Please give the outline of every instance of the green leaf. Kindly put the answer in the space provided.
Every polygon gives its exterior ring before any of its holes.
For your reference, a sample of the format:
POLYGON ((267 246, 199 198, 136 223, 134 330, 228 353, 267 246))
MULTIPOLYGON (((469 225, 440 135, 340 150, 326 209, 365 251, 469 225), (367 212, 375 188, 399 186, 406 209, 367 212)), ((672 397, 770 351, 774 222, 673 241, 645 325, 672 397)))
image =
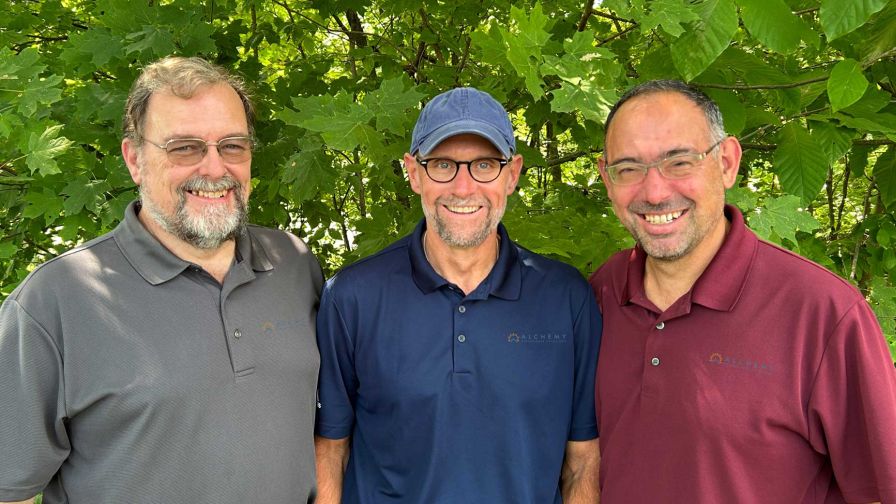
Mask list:
POLYGON ((744 106, 733 91, 728 91, 709 89, 704 90, 717 104, 723 115, 725 130, 732 135, 738 135, 743 129, 746 122, 746 111, 744 106))
POLYGON ((551 102, 551 110, 555 112, 573 112, 580 111, 584 117, 601 124, 605 121, 610 110, 617 97, 613 91, 598 88, 597 83, 591 80, 571 79, 562 83, 560 88, 551 92, 553 98, 551 102))
POLYGON ((338 150, 350 151, 362 144, 367 144, 378 141, 370 138, 377 135, 376 131, 367 124, 374 116, 373 112, 363 105, 352 101, 351 97, 341 90, 336 96, 319 99, 311 99, 293 100, 303 108, 298 118, 298 125, 312 131, 319 132, 331 148, 338 150))
POLYGON ((27 203, 22 213, 23 217, 28 218, 44 217, 46 225, 50 225, 60 217, 63 207, 63 198, 48 188, 44 188, 42 192, 28 192, 23 199, 27 203))
POLYGON ((796 231, 811 232, 821 227, 812 214, 804 210, 798 197, 791 195, 786 195, 781 197, 766 199, 764 207, 753 213, 749 220, 750 228, 756 232, 761 238, 781 244, 781 239, 789 240, 793 244, 797 244, 796 231))
POLYGON ((873 174, 874 180, 880 192, 880 197, 890 212, 896 207, 896 175, 896 149, 891 145, 877 160, 873 169, 873 174))
POLYGON ((830 42, 854 30, 865 23, 872 15, 887 6, 888 0, 822 0, 819 16, 822 27, 830 42))
POLYGON ((18 251, 16 244, 11 241, 4 241, 0 243, 0 259, 8 259, 14 256, 18 251))
POLYGON ((544 95, 544 91, 541 86, 542 80, 538 72, 542 59, 542 48, 552 36, 547 30, 553 24, 543 12, 540 2, 536 2, 528 16, 525 11, 515 6, 511 6, 511 17, 516 23, 516 30, 512 31, 506 29, 498 28, 507 47, 507 58, 514 70, 519 74, 523 76, 527 90, 533 98, 538 99, 544 95))
POLYGON ((590 54, 595 53, 597 49, 594 45, 594 33, 587 31, 576 32, 571 39, 565 40, 563 44, 565 55, 579 60, 587 58, 590 54))
POLYGON ((758 202, 758 197, 756 192, 749 187, 743 185, 741 176, 739 175, 735 184, 725 192, 725 201, 739 208, 743 213, 751 212, 756 209, 758 202))
MULTIPOLYGON (((493 24, 488 26, 488 30, 484 32, 480 30, 473 31, 470 36, 474 46, 481 50, 482 61, 503 66, 509 66, 507 59, 507 45, 504 41, 501 30, 497 25, 493 24), (503 64, 507 61, 507 65, 503 64)), ((507 70, 513 70, 510 66, 507 70)))
POLYGON ((86 31, 73 33, 70 37, 63 52, 64 59, 71 64, 78 62, 90 62, 90 68, 78 68, 82 73, 94 69, 101 68, 122 54, 123 48, 121 37, 113 34, 107 30, 94 28, 86 31))
POLYGON ((835 65, 827 82, 827 89, 832 108, 835 111, 845 108, 861 99, 864 94, 869 84, 864 75, 861 66, 855 60, 849 59, 845 59, 835 65))
POLYGON ((57 136, 63 125, 56 125, 45 129, 39 136, 37 133, 32 133, 28 142, 28 153, 26 157, 26 163, 32 174, 39 172, 44 176, 62 172, 56 162, 55 158, 59 156, 67 150, 74 143, 64 137, 57 136))
POLYGON ((317 193, 333 183, 336 179, 337 175, 333 165, 333 159, 320 144, 309 139, 303 139, 299 147, 299 151, 288 159, 283 170, 282 181, 290 187, 293 203, 300 204, 314 197, 317 193))
POLYGON ((822 148, 826 155, 829 163, 833 163, 842 157, 849 151, 852 146, 852 141, 855 136, 855 132, 852 129, 842 128, 828 122, 822 123, 811 123, 811 133, 817 144, 822 148))
MULTIPOLYGON (((801 19, 793 14, 787 4, 782 0, 736 0, 741 8, 741 14, 744 24, 751 34, 763 44, 774 51, 781 53, 789 53, 798 48, 802 36, 811 37, 813 32, 801 19)), ((814 36, 816 43, 818 36, 814 36)))
POLYGON ((827 177, 828 161, 823 149, 819 146, 806 129, 795 123, 791 122, 783 127, 778 136, 778 146, 775 152, 775 170, 779 176, 783 189, 789 193, 798 196, 805 203, 811 202, 822 188, 827 177))
POLYGON ((641 32, 645 34, 661 26, 664 31, 673 37, 677 37, 684 33, 686 29, 681 25, 700 20, 700 16, 693 12, 693 7, 682 0, 654 0, 650 5, 650 10, 647 15, 639 19, 641 26, 641 32))
POLYGON ((62 90, 55 87, 63 81, 61 76, 52 76, 34 79, 26 85, 18 105, 19 112, 29 116, 35 115, 43 107, 52 104, 60 100, 62 96, 62 90))
POLYGON ((732 0, 707 0, 696 6, 698 10, 701 20, 692 24, 687 33, 673 42, 671 49, 674 64, 686 81, 692 80, 704 71, 727 48, 738 28, 738 16, 732 0))
POLYGON ((172 33, 166 29, 160 27, 149 25, 145 25, 141 31, 129 33, 126 38, 133 41, 133 42, 126 46, 125 50, 128 54, 136 52, 149 52, 155 56, 159 57, 174 53, 177 49, 174 41, 174 37, 172 33))
POLYGON ((412 86, 405 91, 405 79, 402 75, 392 79, 384 80, 379 88, 364 97, 361 103, 376 117, 376 129, 381 130, 388 130, 398 135, 405 135, 407 131, 410 120, 408 109, 415 109, 426 95, 418 91, 412 86))
POLYGON ((84 177, 77 177, 66 185, 62 193, 68 195, 63 205, 63 209, 67 215, 73 215, 80 212, 84 209, 97 213, 98 206, 103 200, 103 194, 110 189, 109 184, 104 181, 90 180, 84 177))

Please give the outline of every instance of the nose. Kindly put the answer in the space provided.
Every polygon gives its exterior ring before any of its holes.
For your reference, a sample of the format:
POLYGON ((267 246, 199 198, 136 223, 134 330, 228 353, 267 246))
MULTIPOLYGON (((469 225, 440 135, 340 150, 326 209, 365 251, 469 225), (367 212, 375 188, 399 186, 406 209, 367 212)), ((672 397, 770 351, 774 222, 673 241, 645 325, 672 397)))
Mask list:
POLYGON ((648 203, 657 204, 666 200, 672 192, 670 181, 661 174, 656 166, 651 166, 648 170, 645 178, 641 185, 641 189, 644 198, 648 203))
POLYGON ((216 146, 212 145, 207 146, 208 151, 199 165, 199 174, 212 179, 217 179, 222 177, 228 172, 225 162, 221 157, 216 146))
POLYGON ((476 190, 478 183, 471 176, 469 167, 469 163, 460 163, 458 166, 458 172, 455 178, 452 182, 453 184, 454 193, 462 196, 472 194, 476 190))

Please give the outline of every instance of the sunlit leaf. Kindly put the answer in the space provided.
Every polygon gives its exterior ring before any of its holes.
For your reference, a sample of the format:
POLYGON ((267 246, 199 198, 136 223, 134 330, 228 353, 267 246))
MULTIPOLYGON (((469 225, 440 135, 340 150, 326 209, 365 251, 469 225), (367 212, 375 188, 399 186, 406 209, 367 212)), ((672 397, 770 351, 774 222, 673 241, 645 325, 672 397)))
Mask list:
POLYGON ((827 90, 833 111, 842 109, 858 101, 865 93, 868 83, 858 62, 850 59, 846 59, 836 64, 832 70, 830 77, 827 83, 827 90))
POLYGON ((797 196, 805 203, 810 202, 818 193, 824 184, 827 175, 828 163, 825 152, 812 137, 807 130, 797 123, 793 122, 783 127, 778 137, 778 147, 775 152, 775 170, 778 174, 783 188, 789 193, 797 196))

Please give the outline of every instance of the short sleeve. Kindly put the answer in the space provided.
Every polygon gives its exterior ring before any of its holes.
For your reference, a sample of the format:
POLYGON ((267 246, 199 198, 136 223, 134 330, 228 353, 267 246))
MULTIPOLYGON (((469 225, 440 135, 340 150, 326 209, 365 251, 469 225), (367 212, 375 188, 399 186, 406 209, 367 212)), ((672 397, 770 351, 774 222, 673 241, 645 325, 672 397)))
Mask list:
POLYGON ((848 502, 896 502, 896 399, 896 370, 875 316, 864 300, 859 300, 839 321, 828 342, 818 371, 808 409, 810 442, 816 450, 830 457, 837 483, 848 502))
POLYGON ((575 344, 575 380, 573 394, 573 412, 569 440, 574 441, 581 441, 595 438, 598 434, 595 410, 595 378, 602 328, 602 320, 591 288, 584 284, 585 295, 574 324, 575 344))
POLYGON ((354 409, 357 387, 357 380, 354 365, 353 347, 349 333, 336 302, 332 280, 325 285, 317 318, 317 339, 321 359, 318 389, 318 407, 315 425, 315 433, 320 436, 332 439, 343 439, 351 434, 355 416, 354 409))
POLYGON ((65 408, 61 354, 50 336, 15 299, 9 298, 0 307, 0 406, 0 482, 0 501, 15 501, 27 499, 37 494, 46 486, 70 452, 70 445, 65 426, 65 408))

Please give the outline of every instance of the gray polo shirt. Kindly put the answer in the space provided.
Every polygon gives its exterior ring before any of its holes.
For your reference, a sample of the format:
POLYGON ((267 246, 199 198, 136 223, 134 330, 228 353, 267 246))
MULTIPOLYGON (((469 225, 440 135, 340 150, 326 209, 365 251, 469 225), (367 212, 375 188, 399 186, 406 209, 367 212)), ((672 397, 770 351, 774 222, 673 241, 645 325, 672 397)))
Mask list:
POLYGON ((237 257, 222 286, 200 268, 173 255, 148 233, 136 216, 138 205, 130 204, 123 221, 115 230, 39 266, 0 307, 0 501, 25 499, 43 490, 45 503, 278 503, 311 501, 314 491, 313 423, 319 358, 313 331, 322 278, 320 267, 301 239, 285 232, 252 226, 237 242, 237 257))

